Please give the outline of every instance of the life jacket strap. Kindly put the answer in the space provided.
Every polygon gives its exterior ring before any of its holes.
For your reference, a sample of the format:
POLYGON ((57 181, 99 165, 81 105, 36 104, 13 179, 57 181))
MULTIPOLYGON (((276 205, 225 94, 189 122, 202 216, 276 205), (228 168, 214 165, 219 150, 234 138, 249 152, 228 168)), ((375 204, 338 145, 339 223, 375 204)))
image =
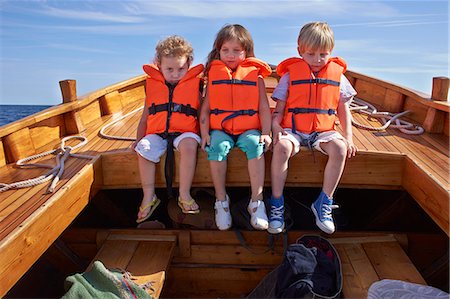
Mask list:
POLYGON ((295 80, 291 81, 292 86, 293 85, 304 84, 323 84, 335 86, 339 86, 340 84, 340 82, 328 79, 320 78, 312 78, 310 79, 295 80))
POLYGON ((253 109, 233 110, 223 110, 215 108, 215 109, 210 110, 210 113, 216 115, 218 115, 224 113, 231 113, 231 114, 227 116, 222 120, 221 125, 222 129, 225 131, 226 131, 223 125, 225 121, 227 121, 236 117, 244 115, 252 116, 258 113, 259 112, 253 109))
POLYGON ((173 133, 163 132, 165 133, 157 134, 166 140, 167 142, 166 158, 165 161, 164 170, 167 192, 169 200, 170 199, 174 197, 172 184, 173 185, 174 170, 175 162, 173 143, 175 138, 182 134, 180 133, 173 133))
POLYGON ((332 109, 327 109, 309 108, 290 108, 289 107, 288 112, 292 112, 294 114, 304 114, 308 113, 321 114, 335 115, 336 114, 336 110, 332 109))
MULTIPOLYGON (((198 117, 197 116, 197 109, 193 108, 192 108, 190 104, 185 105, 176 103, 171 103, 170 106, 170 111, 172 112, 176 112, 184 114, 188 116, 198 117)), ((168 112, 169 110, 169 103, 160 104, 156 105, 153 102, 152 104, 148 109, 149 115, 153 115, 160 112, 168 112)))
POLYGON ((245 85, 256 86, 258 82, 254 81, 245 80, 235 79, 225 79, 223 80, 214 80, 212 81, 212 85, 224 84, 228 84, 245 85))

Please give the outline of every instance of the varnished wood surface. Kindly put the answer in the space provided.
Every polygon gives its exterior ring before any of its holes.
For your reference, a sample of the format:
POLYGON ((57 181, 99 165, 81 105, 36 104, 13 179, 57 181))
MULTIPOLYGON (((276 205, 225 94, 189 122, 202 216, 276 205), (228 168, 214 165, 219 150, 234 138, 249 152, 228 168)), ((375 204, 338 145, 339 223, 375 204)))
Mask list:
MULTIPOLYGON (((248 249, 242 245, 233 231, 195 230, 156 230, 136 229, 101 231, 95 233, 95 229, 75 229, 64 233, 63 238, 70 248, 84 257, 95 260, 102 256, 116 267, 126 267, 132 254, 136 257, 138 242, 151 242, 159 239, 163 244, 171 237, 179 241, 174 244, 172 261, 165 269, 165 281, 162 290, 162 297, 171 298, 240 298, 251 292, 264 276, 281 263, 283 256, 283 238, 275 238, 273 250, 268 250, 267 232, 242 231, 243 238, 247 241, 248 249), (95 258, 91 258, 99 246, 101 247, 95 258), (119 236, 119 239, 110 239, 111 235, 119 236), (109 253, 104 249, 106 244, 109 253), (84 244, 83 248, 78 245, 84 244), (117 243, 112 246, 113 241, 117 243)), ((381 279, 396 279, 426 285, 425 281, 406 254, 403 247, 405 235, 376 232, 338 232, 326 237, 336 248, 341 259, 343 279, 343 298, 367 298, 368 289, 372 283, 381 279)), ((165 265, 169 254, 163 252, 158 257, 152 254, 141 262, 145 263, 150 259, 154 264, 154 270, 145 273, 160 271, 158 265, 165 265)), ((317 234, 317 232, 303 231, 289 231, 287 238, 288 244, 292 244, 303 235, 317 234)), ((137 272, 130 271, 134 276, 137 272)))
POLYGON ((100 261, 109 269, 121 269, 131 273, 134 282, 139 285, 148 284, 148 293, 155 298, 159 298, 164 284, 167 269, 171 261, 176 242, 176 236, 155 236, 151 234, 129 234, 125 232, 118 232, 109 234, 98 252, 92 261, 100 261))
MULTIPOLYGON (((130 148, 131 141, 109 140, 99 137, 98 132, 103 125, 143 104, 143 75, 128 81, 97 91, 78 100, 27 118, 22 122, 16 122, 1 130, 2 142, 0 146, 6 154, 0 155, 0 182, 9 183, 32 178, 45 173, 45 169, 18 169, 7 163, 12 157, 21 157, 58 147, 60 138, 67 134, 66 130, 81 130, 80 135, 88 137, 89 143, 75 152, 96 156, 92 161, 72 158, 66 162, 66 170, 54 194, 46 194, 47 184, 24 189, 5 191, 0 196, 0 297, 8 290, 72 221, 100 188, 140 188, 139 174, 134 153, 130 148), (73 113, 78 120, 68 124, 67 113, 73 113), (35 241, 38 235, 42 238, 39 243, 35 241)), ((414 109, 413 120, 428 122, 430 128, 442 132, 438 134, 406 135, 392 128, 382 132, 372 132, 354 127, 354 140, 360 151, 358 156, 348 161, 340 186, 352 188, 369 188, 406 189, 441 228, 449 235, 449 173, 448 104, 436 101, 427 101, 416 93, 396 87, 391 90, 389 84, 375 86, 369 85, 375 79, 353 74, 363 97, 372 96, 376 104, 389 106, 393 109, 414 109), (420 105, 429 105, 429 110, 424 112, 420 105), (435 120, 429 116, 445 114, 435 120)), ((321 186, 326 156, 316 152, 303 151, 292 159, 287 182, 288 186, 321 186)), ((248 177, 245 157, 237 150, 233 150, 230 156, 228 183, 232 186, 248 185, 248 177)), ((140 113, 136 113, 108 130, 108 134, 123 136, 135 136, 140 113)), ((206 154, 199 150, 197 170, 193 185, 212 186, 206 154)), ((161 162, 157 169, 157 186, 165 187, 161 162)), ((354 114, 360 123, 380 126, 379 122, 354 114)), ((268 95, 272 92, 277 82, 273 78, 266 81, 268 95)), ((266 185, 270 186, 269 174, 270 152, 266 157, 266 185)), ((55 164, 53 157, 40 159, 49 164, 55 164)))

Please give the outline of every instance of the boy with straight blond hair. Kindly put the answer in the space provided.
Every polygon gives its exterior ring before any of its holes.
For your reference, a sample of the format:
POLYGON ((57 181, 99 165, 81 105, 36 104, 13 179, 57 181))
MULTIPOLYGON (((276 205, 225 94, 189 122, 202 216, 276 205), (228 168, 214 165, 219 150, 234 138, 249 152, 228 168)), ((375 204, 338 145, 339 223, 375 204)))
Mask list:
POLYGON ((357 149, 353 142, 349 104, 356 92, 343 74, 346 70, 346 64, 343 59, 330 56, 334 46, 334 33, 326 22, 312 22, 303 26, 298 37, 298 45, 297 49, 300 56, 286 59, 277 66, 277 73, 282 77, 272 96, 277 104, 272 116, 273 148, 273 154, 271 167, 272 195, 270 200, 269 233, 281 233, 284 229, 284 203, 283 190, 287 175, 289 159, 300 151, 300 146, 304 145, 315 149, 329 156, 324 172, 322 191, 311 207, 316 219, 316 225, 323 231, 330 234, 336 231, 332 216, 332 209, 337 208, 333 203, 333 195, 343 172, 346 158, 355 156, 357 149), (337 115, 342 126, 343 136, 334 128, 337 115))

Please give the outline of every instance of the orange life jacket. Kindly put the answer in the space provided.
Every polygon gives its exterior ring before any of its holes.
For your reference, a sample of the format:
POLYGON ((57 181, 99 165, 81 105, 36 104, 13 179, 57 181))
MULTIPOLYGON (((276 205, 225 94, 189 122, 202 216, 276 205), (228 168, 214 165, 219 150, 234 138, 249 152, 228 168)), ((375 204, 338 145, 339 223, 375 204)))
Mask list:
POLYGON ((342 59, 338 57, 330 59, 326 65, 315 76, 309 66, 302 58, 289 58, 280 63, 277 68, 277 73, 281 76, 287 72, 290 74, 289 93, 281 126, 284 128, 291 128, 294 132, 298 131, 303 133, 307 133, 327 131, 335 129, 336 112, 339 103, 340 91, 339 85, 341 76, 346 71, 346 62, 342 59))
POLYGON ((210 130, 222 130, 234 135, 240 134, 248 130, 261 128, 260 121, 258 114, 259 108, 259 87, 258 76, 267 77, 271 72, 271 67, 266 63, 253 57, 250 57, 241 62, 235 71, 227 67, 226 64, 219 60, 215 60, 211 63, 211 67, 208 74, 208 85, 210 112, 210 130))
POLYGON ((163 75, 156 65, 144 65, 143 69, 148 76, 146 80, 146 103, 148 108, 147 125, 146 134, 177 133, 190 132, 199 133, 199 128, 197 116, 197 111, 200 105, 199 98, 200 76, 204 67, 200 64, 190 69, 174 88, 169 88, 166 84, 163 75))

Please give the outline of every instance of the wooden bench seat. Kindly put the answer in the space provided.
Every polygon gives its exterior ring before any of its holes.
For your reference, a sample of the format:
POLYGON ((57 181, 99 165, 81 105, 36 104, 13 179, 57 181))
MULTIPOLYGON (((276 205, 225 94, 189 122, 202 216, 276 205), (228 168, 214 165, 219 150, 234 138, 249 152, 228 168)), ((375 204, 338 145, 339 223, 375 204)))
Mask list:
POLYGON ((164 283, 166 272, 172 258, 177 238, 173 235, 159 236, 148 234, 129 234, 125 232, 115 232, 108 235, 93 261, 99 260, 109 269, 119 268, 131 273, 135 283, 139 285, 141 284, 152 283, 148 290, 149 295, 155 298, 159 298, 164 283))
POLYGON ((424 279, 406 254, 396 239, 392 235, 369 237, 354 237, 334 238, 330 239, 337 250, 341 259, 343 275, 343 298, 367 298, 368 290, 372 283, 384 279, 391 279, 405 281, 425 285, 427 284, 424 279))

